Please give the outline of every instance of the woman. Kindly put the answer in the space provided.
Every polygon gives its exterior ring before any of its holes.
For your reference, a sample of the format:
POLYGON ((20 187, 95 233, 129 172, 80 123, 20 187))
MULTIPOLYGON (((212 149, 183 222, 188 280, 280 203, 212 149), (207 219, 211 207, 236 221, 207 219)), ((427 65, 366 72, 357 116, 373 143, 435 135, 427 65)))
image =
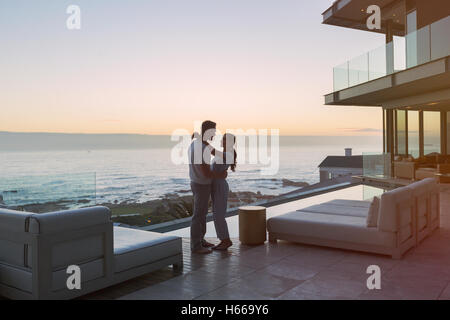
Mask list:
MULTIPOLYGON (((213 217, 216 231, 218 238, 222 241, 211 249, 215 250, 227 250, 232 244, 229 234, 225 215, 227 211, 227 205, 229 189, 229 186, 225 178, 214 178, 212 184, 212 193, 211 195, 213 203, 213 217)), ((222 142, 223 152, 220 152, 214 149, 214 158, 211 167, 211 171, 218 173, 226 172, 230 168, 234 173, 236 166, 236 162, 237 154, 234 148, 236 140, 234 135, 227 133, 223 136, 222 142)))

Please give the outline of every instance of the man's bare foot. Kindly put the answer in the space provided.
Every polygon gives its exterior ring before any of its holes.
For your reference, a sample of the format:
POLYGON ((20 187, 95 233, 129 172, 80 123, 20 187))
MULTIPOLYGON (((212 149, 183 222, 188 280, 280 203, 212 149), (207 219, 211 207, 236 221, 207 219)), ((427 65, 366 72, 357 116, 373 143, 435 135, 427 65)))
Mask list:
POLYGON ((208 248, 204 247, 202 247, 198 249, 192 251, 192 253, 197 254, 208 254, 212 252, 212 250, 208 248))
POLYGON ((211 248, 215 246, 215 245, 205 240, 202 241, 202 246, 206 248, 211 248))
POLYGON ((232 243, 230 239, 226 239, 226 240, 221 241, 221 243, 216 246, 215 246, 211 249, 216 250, 223 251, 227 250, 231 245, 232 247, 232 243))

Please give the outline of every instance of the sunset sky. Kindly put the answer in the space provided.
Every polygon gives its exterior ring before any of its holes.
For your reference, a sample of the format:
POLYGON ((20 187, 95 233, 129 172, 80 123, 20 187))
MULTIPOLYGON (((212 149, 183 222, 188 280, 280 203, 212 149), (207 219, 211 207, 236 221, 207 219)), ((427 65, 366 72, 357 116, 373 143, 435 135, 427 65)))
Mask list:
POLYGON ((332 70, 334 66, 384 44, 384 36, 365 32, 323 25, 321 13, 332 4, 332 0, 121 0, 57 0, 0 0, 0 131, 92 133, 120 133, 169 134, 178 127, 192 130, 193 121, 207 119, 217 121, 220 129, 279 128, 282 135, 347 135, 380 134, 381 114, 380 108, 328 107, 323 105, 323 95, 332 92, 332 70), (81 30, 66 29, 66 9, 72 3, 81 7, 81 30))

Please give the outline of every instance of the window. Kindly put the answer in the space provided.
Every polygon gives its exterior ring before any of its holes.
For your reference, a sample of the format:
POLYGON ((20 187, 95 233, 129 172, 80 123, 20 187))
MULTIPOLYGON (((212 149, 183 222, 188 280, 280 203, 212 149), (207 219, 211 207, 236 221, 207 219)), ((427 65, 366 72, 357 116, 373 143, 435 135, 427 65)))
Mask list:
POLYGON ((441 151, 440 123, 440 112, 425 111, 423 116, 424 134, 424 155, 427 155, 431 153, 440 153, 441 151))
POLYGON ((450 154, 450 112, 447 112, 447 121, 446 119, 447 125, 447 154, 450 154))
POLYGON ((401 155, 405 155, 407 154, 406 143, 406 111, 404 110, 398 110, 396 111, 397 115, 397 154, 401 155))
POLYGON ((408 111, 407 116, 408 114, 408 154, 412 155, 414 158, 418 158, 420 155, 420 151, 419 128, 419 112, 417 111, 408 111))

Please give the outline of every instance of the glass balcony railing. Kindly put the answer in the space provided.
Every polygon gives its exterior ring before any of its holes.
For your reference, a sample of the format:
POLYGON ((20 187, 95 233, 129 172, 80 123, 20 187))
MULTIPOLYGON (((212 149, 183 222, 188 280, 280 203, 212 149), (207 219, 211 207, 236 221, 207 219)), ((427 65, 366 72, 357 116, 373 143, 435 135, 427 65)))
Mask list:
POLYGON ((414 67, 431 61, 445 57, 450 55, 450 38, 448 34, 450 30, 450 16, 449 16, 408 35, 404 38, 396 38, 391 42, 344 63, 338 66, 333 69, 334 91, 338 91, 389 75, 399 71, 414 67))
POLYGON ((391 177, 391 153, 363 153, 363 176, 368 177, 391 177))

